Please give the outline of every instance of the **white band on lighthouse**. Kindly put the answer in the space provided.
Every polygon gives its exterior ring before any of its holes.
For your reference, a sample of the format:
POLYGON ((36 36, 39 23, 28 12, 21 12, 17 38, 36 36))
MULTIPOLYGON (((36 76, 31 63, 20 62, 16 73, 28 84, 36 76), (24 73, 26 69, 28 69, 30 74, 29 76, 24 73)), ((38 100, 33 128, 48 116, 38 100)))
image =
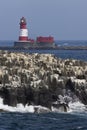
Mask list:
POLYGON ((28 37, 28 30, 26 29, 20 29, 20 36, 24 36, 28 37))

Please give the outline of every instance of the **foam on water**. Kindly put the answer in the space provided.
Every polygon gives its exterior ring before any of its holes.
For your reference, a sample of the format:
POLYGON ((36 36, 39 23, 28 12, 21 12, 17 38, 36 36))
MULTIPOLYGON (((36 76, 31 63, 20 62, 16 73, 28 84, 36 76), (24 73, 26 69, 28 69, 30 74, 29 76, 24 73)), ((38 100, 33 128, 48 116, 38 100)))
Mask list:
POLYGON ((4 111, 13 112, 24 112, 22 113, 28 112, 33 113, 34 111, 34 106, 30 105, 29 107, 28 105, 24 106, 21 104, 17 104, 17 107, 14 107, 6 105, 3 104, 3 100, 4 99, 0 98, 0 109, 4 111))
MULTIPOLYGON (((31 105, 27 106, 29 105, 24 106, 21 104, 17 104, 17 106, 15 107, 10 106, 6 105, 3 104, 3 100, 4 99, 0 98, 0 110, 1 110, 9 112, 18 112, 25 113, 29 112, 30 113, 34 113, 35 111, 34 107, 35 108, 41 109, 46 110, 47 110, 47 108, 40 106, 35 106, 31 105)), ((78 113, 77 112, 79 113, 86 112, 87 110, 86 106, 78 101, 79 102, 72 102, 74 103, 70 102, 69 104, 69 108, 68 113, 74 113, 72 112, 76 113, 74 112, 78 113)), ((53 109, 52 112, 62 112, 60 110, 56 111, 58 110, 53 109)))
POLYGON ((17 104, 17 106, 15 107, 10 106, 3 104, 3 100, 0 96, 0 109, 1 111, 12 112, 16 112, 25 113, 29 112, 30 113, 34 113, 36 108, 37 110, 38 108, 37 112, 40 113, 42 109, 42 112, 47 111, 49 111, 49 109, 45 107, 39 106, 41 105, 37 106, 29 105, 26 104, 25 106, 22 104, 17 104))
POLYGON ((86 106, 80 102, 78 101, 76 102, 70 102, 69 104, 69 108, 70 108, 69 112, 86 112, 87 110, 86 106))

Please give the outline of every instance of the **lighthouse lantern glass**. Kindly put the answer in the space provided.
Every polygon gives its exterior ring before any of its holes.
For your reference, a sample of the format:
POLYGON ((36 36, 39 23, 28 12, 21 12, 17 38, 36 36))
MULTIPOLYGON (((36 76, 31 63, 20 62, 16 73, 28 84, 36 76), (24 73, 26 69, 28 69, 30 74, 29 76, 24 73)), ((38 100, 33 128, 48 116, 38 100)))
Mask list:
POLYGON ((23 23, 24 21, 22 18, 21 22, 23 23))

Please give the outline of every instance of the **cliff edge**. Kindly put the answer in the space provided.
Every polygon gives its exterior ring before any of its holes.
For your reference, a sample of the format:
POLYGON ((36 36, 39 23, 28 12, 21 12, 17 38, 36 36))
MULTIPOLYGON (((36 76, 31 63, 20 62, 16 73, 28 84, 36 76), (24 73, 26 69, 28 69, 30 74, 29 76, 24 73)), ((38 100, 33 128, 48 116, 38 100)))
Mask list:
MULTIPOLYGON (((86 105, 87 105, 87 62, 79 61, 81 60, 67 59, 63 60, 63 59, 55 57, 54 55, 50 54, 40 54, 34 53, 36 54, 15 53, 17 52, 0 51, 0 95, 3 99, 4 104, 7 104, 11 106, 15 106, 19 103, 21 103, 24 105, 28 104, 29 105, 40 105, 46 107, 50 110, 56 108, 54 109, 58 109, 62 108, 64 110, 62 111, 67 111, 69 102, 72 102, 79 101, 86 105)), ((36 110, 37 112, 37 107, 36 110)))

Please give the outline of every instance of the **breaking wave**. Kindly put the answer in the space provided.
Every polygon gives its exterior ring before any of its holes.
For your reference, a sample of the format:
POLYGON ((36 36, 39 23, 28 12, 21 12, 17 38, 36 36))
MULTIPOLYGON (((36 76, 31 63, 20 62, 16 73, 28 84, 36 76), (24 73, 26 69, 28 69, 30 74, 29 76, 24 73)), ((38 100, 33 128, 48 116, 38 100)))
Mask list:
POLYGON ((74 103, 70 102, 69 104, 69 108, 70 108, 69 112, 74 113, 87 113, 87 106, 78 101, 76 102, 72 102, 74 103))
MULTIPOLYGON (((25 106, 21 104, 17 104, 17 106, 15 107, 10 106, 3 104, 3 100, 4 99, 0 98, 0 111, 10 112, 14 112, 27 113, 34 113, 35 112, 35 108, 42 109, 43 111, 41 112, 44 112, 46 110, 47 113, 48 108, 40 106, 36 106, 30 105, 29 106, 27 105, 25 106)), ((76 102, 72 102, 74 103, 70 102, 69 104, 69 108, 68 113, 87 113, 87 109, 86 105, 83 104, 78 101, 76 102)), ((52 112, 62 112, 60 111, 61 110, 57 111, 53 109, 52 112)))
POLYGON ((75 102, 71 103, 70 101, 69 106, 72 111, 82 111, 86 110, 86 106, 78 101, 79 102, 75 102))
POLYGON ((15 107, 10 106, 6 105, 3 104, 3 100, 4 99, 0 98, 0 110, 1 110, 9 112, 20 112, 25 113, 26 112, 33 113, 34 111, 34 107, 32 105, 28 106, 29 105, 24 106, 21 104, 17 104, 17 106, 15 107))

